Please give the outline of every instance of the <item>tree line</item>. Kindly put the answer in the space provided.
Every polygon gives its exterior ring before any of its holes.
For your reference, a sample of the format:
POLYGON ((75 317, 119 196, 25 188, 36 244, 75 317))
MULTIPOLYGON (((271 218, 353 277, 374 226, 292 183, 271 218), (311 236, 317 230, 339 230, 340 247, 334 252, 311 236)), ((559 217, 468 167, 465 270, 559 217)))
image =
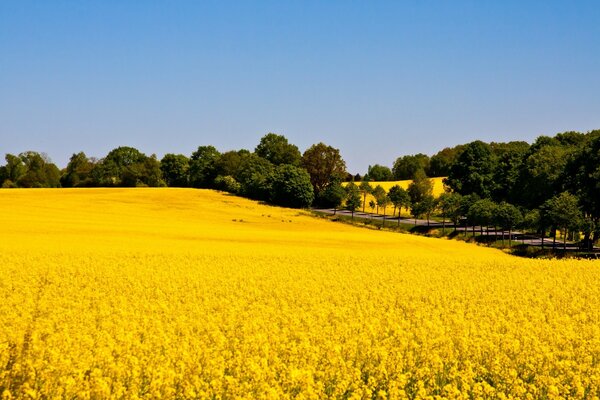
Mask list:
POLYGON ((363 179, 375 181, 394 179, 413 179, 421 175, 446 176, 444 183, 447 190, 439 199, 432 199, 428 196, 412 200, 411 214, 415 216, 429 215, 432 211, 449 219, 457 225, 461 222, 473 226, 495 226, 511 232, 515 227, 534 231, 544 237, 549 233, 556 241, 556 231, 561 230, 565 242, 568 235, 572 240, 580 240, 585 248, 589 248, 600 239, 600 129, 586 133, 572 132, 559 133, 553 137, 539 136, 532 145, 522 141, 503 143, 488 143, 477 141, 444 149, 431 157, 421 154, 399 157, 391 168, 379 165, 370 166, 363 179))
POLYGON ((377 164, 370 166, 363 176, 349 174, 339 150, 323 143, 314 144, 302 153, 282 135, 270 133, 261 138, 253 152, 245 149, 220 152, 213 146, 200 146, 191 155, 167 154, 160 160, 154 155, 148 156, 133 147, 118 147, 99 160, 81 152, 72 155, 66 168, 61 170, 43 154, 30 151, 16 155, 6 154, 6 163, 0 167, 0 183, 2 187, 117 187, 159 186, 213 188, 280 205, 294 207, 338 207, 342 204, 354 210, 365 207, 367 185, 360 182, 413 179, 412 195, 397 188, 384 195, 375 196, 374 207, 409 207, 414 216, 428 216, 435 212, 450 219, 483 226, 503 215, 508 229, 526 224, 542 234, 555 234, 556 230, 583 234, 583 242, 588 246, 600 239, 600 129, 586 133, 566 132, 553 136, 540 136, 531 144, 525 142, 489 143, 478 141, 443 149, 431 157, 423 154, 407 155, 398 158, 391 168, 377 164), (448 192, 436 201, 427 190, 427 177, 446 176, 445 182, 448 192), (399 198, 409 198, 410 202, 400 206, 399 198), (353 182, 343 189, 342 181, 353 182))
POLYGON ((200 146, 189 156, 181 154, 167 154, 160 160, 154 155, 149 156, 132 147, 119 147, 112 150, 103 158, 97 159, 80 152, 72 155, 65 169, 61 170, 44 154, 30 151, 17 155, 6 154, 6 164, 0 167, 0 184, 3 188, 106 187, 187 187, 219 189, 250 198, 284 206, 301 208, 320 203, 324 192, 331 182, 340 182, 347 178, 346 165, 338 149, 323 143, 314 144, 302 153, 282 135, 271 133, 263 136, 254 150, 234 150, 221 153, 213 146, 200 146))

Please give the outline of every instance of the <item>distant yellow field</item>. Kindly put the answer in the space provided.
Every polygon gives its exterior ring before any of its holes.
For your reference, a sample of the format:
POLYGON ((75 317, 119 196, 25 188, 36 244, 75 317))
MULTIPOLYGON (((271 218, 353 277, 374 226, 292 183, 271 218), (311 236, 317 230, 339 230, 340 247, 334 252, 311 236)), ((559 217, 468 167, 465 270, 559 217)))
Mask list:
MULTIPOLYGON (((391 187, 398 185, 406 190, 412 181, 413 180, 402 180, 400 181, 391 181, 373 182, 369 182, 370 186, 374 188, 378 185, 382 186, 387 193, 391 187)), ((437 197, 446 191, 443 183, 444 177, 433 177, 435 178, 430 178, 433 183, 433 195, 437 197)), ((364 208, 365 212, 370 212, 384 215, 384 210, 376 208, 372 210, 369 206, 370 201, 375 201, 375 198, 369 194, 366 197, 365 206, 364 208)), ((388 215, 393 215, 393 205, 386 207, 385 214, 388 215)), ((402 208, 401 216, 410 216, 410 211, 406 208, 402 208)), ((356 186, 360 184, 360 182, 355 182, 356 186)), ((344 187, 349 183, 343 183, 344 187)), ((396 210, 396 216, 398 211, 396 210)))
POLYGON ((596 398, 600 393, 600 263, 592 261, 531 260, 512 257, 493 249, 458 242, 358 228, 311 217, 300 211, 271 207, 210 190, 158 189, 0 190, 0 398, 213 398, 217 399, 426 398, 596 398))

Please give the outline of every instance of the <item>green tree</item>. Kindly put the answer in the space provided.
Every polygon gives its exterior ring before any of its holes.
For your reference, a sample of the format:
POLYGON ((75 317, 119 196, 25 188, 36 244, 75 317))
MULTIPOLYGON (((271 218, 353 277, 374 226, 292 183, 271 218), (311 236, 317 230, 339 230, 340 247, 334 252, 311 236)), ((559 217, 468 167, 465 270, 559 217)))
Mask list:
POLYGON ((356 210, 360 208, 361 204, 361 197, 360 192, 357 187, 357 186, 352 183, 348 185, 347 184, 346 189, 347 193, 345 205, 348 210, 351 211, 352 219, 354 219, 354 214, 356 210))
POLYGON ((314 194, 312 185, 310 181, 310 177, 304 169, 288 164, 283 164, 275 168, 274 172, 269 179, 271 190, 271 201, 276 204, 287 207, 300 208, 309 207, 312 203, 314 199, 314 194))
POLYGON ((271 190, 269 177, 274 173, 274 166, 267 160, 253 153, 251 153, 243 157, 238 172, 234 177, 241 184, 240 193, 243 195, 256 200, 269 200, 271 190))
POLYGON ((208 188, 213 186, 217 173, 217 163, 221 155, 219 151, 214 146, 199 146, 197 150, 192 154, 190 160, 189 175, 190 185, 199 188, 208 188))
MULTIPOLYGON (((376 202, 374 200, 370 200, 369 203, 369 207, 371 210, 371 215, 374 211, 376 207, 376 202)), ((371 216, 372 219, 372 215, 371 216)))
POLYGON ((373 188, 370 184, 368 180, 363 180, 358 187, 359 191, 362 195, 363 196, 362 205, 362 209, 363 213, 365 212, 366 198, 367 195, 372 193, 373 192, 373 188))
POLYGON ((566 242, 567 232, 570 230, 578 230, 581 225, 582 219, 582 215, 579 206, 578 198, 574 195, 568 192, 563 192, 547 200, 541 207, 542 218, 551 223, 554 231, 553 238, 553 247, 556 247, 556 229, 560 229, 562 231, 564 240, 564 249, 566 249, 566 242))
POLYGON ((513 196, 512 197, 521 205, 531 209, 538 207, 545 201, 561 191, 561 176, 569 158, 574 149, 563 146, 555 139, 542 136, 537 139, 525 156, 520 169, 513 196), (527 187, 527 191, 522 189, 527 187))
POLYGON ((4 167, 5 174, 5 179, 15 183, 27 172, 27 168, 20 157, 12 154, 6 154, 5 159, 7 164, 4 167))
POLYGON ((445 148, 437 153, 431 157, 429 164, 429 170, 426 171, 427 175, 431 177, 447 177, 449 174, 452 166, 464 148, 464 145, 459 145, 452 148, 445 148))
POLYGON ((188 187, 189 162, 190 160, 185 155, 168 153, 164 155, 160 162, 160 167, 164 179, 168 187, 188 187))
POLYGON ((63 187, 82 187, 93 186, 92 176, 91 173, 95 166, 95 160, 88 158, 84 152, 80 152, 72 155, 66 168, 60 179, 61 185, 63 187))
POLYGON ((496 160, 494 174, 494 190, 492 194, 495 201, 512 201, 516 192, 520 189, 518 186, 518 181, 523 162, 530 147, 528 143, 520 141, 515 141, 506 143, 491 143, 492 151, 496 160))
POLYGON ((56 187, 60 187, 60 171, 56 165, 52 163, 48 157, 45 154, 31 151, 27 151, 19 154, 19 157, 25 167, 25 173, 20 176, 16 182, 17 186, 27 188, 39 188, 44 187, 49 188, 56 187))
POLYGON ((467 214, 468 219, 472 225, 480 225, 480 233, 483 234, 483 228, 484 226, 488 227, 494 223, 497 210, 497 204, 490 199, 482 199, 474 202, 470 207, 467 214))
POLYGON ((302 165, 308 172, 316 195, 318 196, 327 186, 333 179, 343 180, 346 176, 346 165, 340 154, 339 150, 323 143, 319 143, 312 146, 303 153, 302 160, 302 165))
POLYGON ((376 213, 378 214, 379 212, 379 207, 382 203, 381 199, 382 199, 387 196, 387 194, 385 190, 381 185, 378 185, 373 189, 372 194, 375 199, 375 200, 377 207, 376 213))
MULTIPOLYGON (((481 198, 476 194, 467 195, 461 196, 461 202, 460 211, 462 217, 467 217, 469 210, 474 203, 481 198)), ((465 237, 467 236, 468 230, 468 225, 470 222, 468 218, 465 218, 465 237)), ((473 226, 473 236, 474 234, 474 224, 473 226)))
POLYGON ((388 192, 388 196, 391 202, 394 206, 394 216, 398 208, 398 221, 400 220, 401 212, 401 208, 410 206, 410 197, 408 193, 405 189, 398 185, 393 185, 388 192))
POLYGON ((367 174, 370 181, 389 181, 393 180, 393 176, 392 171, 388 167, 376 164, 368 167, 368 172, 367 174))
POLYGON ((502 244, 504 244, 504 231, 508 229, 508 234, 509 246, 513 245, 512 244, 512 230, 517 226, 522 223, 523 219, 522 213, 520 211, 517 207, 509 203, 501 202, 496 208, 495 213, 496 221, 500 226, 502 230, 502 244))
POLYGON ((466 145, 456 161, 452 166, 448 177, 445 182, 452 190, 463 195, 476 194, 483 198, 490 197, 495 189, 494 175, 495 167, 495 159, 493 154, 489 145, 481 141, 475 141, 466 145))
POLYGON ((401 157, 397 158, 393 166, 392 170, 394 178, 398 180, 406 180, 413 179, 418 172, 420 171, 424 173, 429 169, 429 157, 424 154, 420 153, 415 155, 408 155, 401 157))
POLYGON ((339 181, 335 180, 330 183, 322 193, 319 202, 320 207, 333 208, 334 210, 334 215, 336 214, 337 210, 343 202, 346 196, 346 192, 339 181))
POLYGON ((566 188, 578 197, 581 205, 585 222, 584 239, 585 246, 589 249, 593 248, 593 243, 600 239, 600 130, 587 133, 584 141, 567 164, 563 173, 563 178, 566 188))
POLYGON ((438 207, 442 215, 443 225, 443 232, 445 232, 445 226, 446 218, 448 218, 453 222, 455 232, 462 214, 461 211, 461 203, 462 197, 460 194, 452 192, 445 192, 439 196, 438 201, 438 207))
POLYGON ((241 189, 241 185, 236 181, 234 177, 230 176, 222 176, 220 175, 215 178, 214 184, 216 189, 224 191, 235 194, 239 193, 241 189))
POLYGON ((261 138, 260 142, 255 149, 256 154, 266 159, 276 166, 283 164, 289 164, 299 166, 301 159, 301 155, 298 147, 288 142, 288 139, 281 135, 273 133, 269 133, 261 138))

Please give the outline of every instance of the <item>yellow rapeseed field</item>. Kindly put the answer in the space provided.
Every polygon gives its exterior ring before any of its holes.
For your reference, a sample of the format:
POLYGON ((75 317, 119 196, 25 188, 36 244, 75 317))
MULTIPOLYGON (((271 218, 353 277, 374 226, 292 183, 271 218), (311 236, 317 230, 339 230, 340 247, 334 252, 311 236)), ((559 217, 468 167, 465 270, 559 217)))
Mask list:
POLYGON ((530 260, 512 257, 496 250, 459 242, 364 229, 310 217, 301 211, 270 207, 217 192, 187 189, 0 190, 0 397, 4 399, 200 398, 298 399, 445 398, 468 399, 491 398, 597 398, 600 394, 600 264, 595 261, 530 260))
MULTIPOLYGON (((369 185, 373 188, 379 185, 387 192, 389 192, 390 188, 397 185, 407 190, 412 180, 401 180, 399 181, 391 181, 369 182, 369 185)), ((375 201, 375 197, 367 193, 364 208, 365 212, 381 214, 392 215, 394 212, 392 203, 386 209, 380 208, 371 209, 369 206, 370 201, 375 201)), ((445 177, 436 177, 432 178, 428 178, 432 181, 433 187, 432 194, 436 197, 440 196, 445 190, 443 181, 445 177)), ((396 214, 400 211, 402 216, 410 216, 410 210, 406 208, 401 208, 403 210, 396 210, 396 214)), ((343 182, 342 186, 347 186, 348 183, 343 182)), ((355 182, 356 186, 360 185, 360 182, 355 182)), ((360 212, 363 208, 361 204, 360 212)), ((363 201, 362 196, 360 201, 363 201)))

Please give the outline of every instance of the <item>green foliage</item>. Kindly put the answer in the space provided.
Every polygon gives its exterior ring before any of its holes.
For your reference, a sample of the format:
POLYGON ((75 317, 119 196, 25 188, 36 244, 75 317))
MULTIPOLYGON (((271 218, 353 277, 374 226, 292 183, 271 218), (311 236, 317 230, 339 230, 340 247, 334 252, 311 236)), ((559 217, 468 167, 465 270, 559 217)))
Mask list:
POLYGON ((154 187, 165 186, 160 168, 160 164, 155 155, 149 157, 132 147, 119 147, 110 151, 105 158, 95 165, 93 169, 90 173, 91 178, 95 186, 139 187, 147 186, 154 187))
POLYGON ((190 160, 185 155, 168 153, 164 155, 160 162, 160 168, 164 179, 168 187, 188 187, 189 162, 190 160))
POLYGON ((410 197, 411 202, 413 205, 422 201, 428 196, 432 196, 433 192, 433 182, 427 177, 423 171, 417 171, 412 181, 409 185, 407 190, 410 197))
POLYGON ((92 174, 92 170, 95 168, 95 164, 94 160, 88 158, 84 152, 80 152, 72 155, 68 164, 60 179, 61 185, 63 187, 86 187, 94 185, 92 174))
POLYGON ((388 167, 376 164, 368 167, 368 172, 367 176, 370 181, 389 181, 393 180, 393 176, 392 171, 388 167))
POLYGON ((447 217, 453 222, 455 226, 459 223, 460 219, 463 215, 462 210, 462 197, 460 194, 452 192, 445 192, 439 196, 438 201, 438 207, 443 217, 447 217))
POLYGON ((240 194, 256 200, 268 200, 270 195, 269 177, 273 174, 274 166, 267 160, 251 152, 242 158, 239 169, 234 177, 240 184, 240 194))
POLYGON ((464 145, 459 145, 452 148, 445 148, 434 155, 430 159, 429 168, 426 172, 428 176, 433 177, 447 177, 449 174, 452 166, 464 148, 464 145))
POLYGON ((260 142, 255 149, 255 153, 259 156, 267 160, 276 166, 284 164, 290 164, 296 166, 300 166, 301 156, 298 147, 288 142, 288 139, 281 135, 273 133, 269 133, 261 138, 260 142))
POLYGON ((339 181, 335 180, 336 181, 332 181, 320 195, 320 197, 316 199, 316 203, 321 207, 332 208, 336 209, 340 207, 344 200, 346 196, 346 190, 344 189, 339 181))
POLYGON ((391 202, 394 206, 394 214, 396 208, 400 209, 403 207, 410 207, 410 197, 408 191, 398 185, 393 185, 388 192, 388 196, 391 202))
POLYGON ((346 200, 345 204, 347 209, 352 212, 353 217, 355 211, 360 208, 361 204, 361 195, 359 190, 357 186, 352 183, 346 186, 346 192, 347 190, 346 200))
POLYGON ((482 199, 474 202, 470 207, 467 213, 467 217, 471 225, 489 226, 493 224, 497 215, 498 207, 496 203, 489 199, 482 199))
POLYGON ((269 179, 271 190, 270 195, 270 199, 273 203, 284 206, 298 208, 309 207, 312 203, 314 199, 314 194, 312 185, 310 181, 310 177, 304 169, 292 165, 284 164, 275 168, 274 172, 269 179))
POLYGON ((321 142, 312 146, 303 153, 302 160, 302 165, 310 175, 310 180, 317 195, 326 188, 329 183, 333 180, 343 180, 346 176, 346 165, 340 154, 339 149, 334 148, 321 142))
POLYGON ((481 141, 475 141, 466 145, 451 168, 448 177, 445 182, 452 190, 463 195, 476 194, 482 198, 490 197, 495 188, 494 176, 495 166, 495 160, 493 154, 489 145, 481 141))
POLYGON ((212 186, 217 175, 217 163, 221 155, 215 147, 211 146, 199 146, 197 150, 192 155, 190 159, 189 174, 189 182, 192 187, 203 188, 208 188, 212 186))
POLYGON ((502 202, 496 206, 495 213, 495 221, 502 229, 506 229, 511 230, 523 222, 523 216, 519 209, 515 206, 506 202, 502 202))
POLYGON ((578 198, 568 192, 563 192, 544 202, 541 208, 542 219, 556 228, 560 228, 564 230, 571 229, 578 229, 582 222, 582 215, 580 209, 579 210, 578 198))
POLYGON ((429 156, 420 153, 415 155, 408 155, 401 157, 397 158, 393 166, 392 170, 394 178, 398 180, 404 180, 413 179, 419 171, 425 173, 429 168, 429 156))
POLYGON ((215 178, 214 184, 216 189, 224 191, 235 194, 239 193, 241 189, 241 185, 231 176, 222 176, 220 175, 215 178))
POLYGON ((44 188, 60 187, 60 171, 55 164, 53 164, 45 154, 31 151, 27 151, 15 156, 11 154, 7 154, 5 158, 8 163, 2 168, 3 184, 6 187, 37 188, 44 188))

